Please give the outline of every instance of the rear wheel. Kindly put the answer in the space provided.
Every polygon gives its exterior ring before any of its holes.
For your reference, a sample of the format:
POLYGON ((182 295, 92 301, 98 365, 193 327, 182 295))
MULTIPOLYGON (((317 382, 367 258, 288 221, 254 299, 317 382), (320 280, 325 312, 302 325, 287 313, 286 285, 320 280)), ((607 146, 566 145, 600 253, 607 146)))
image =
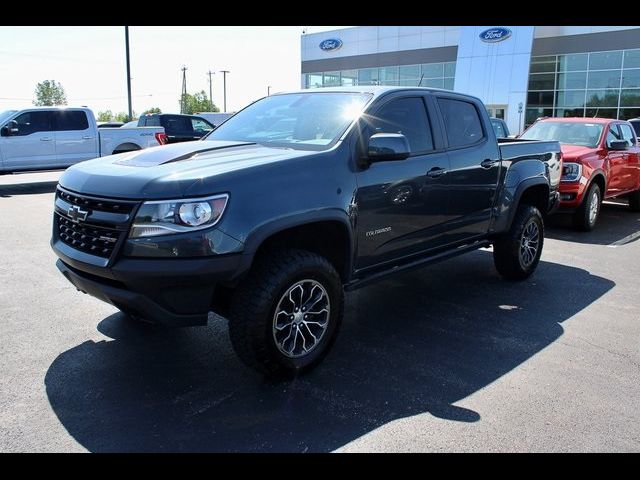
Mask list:
POLYGON ((234 350, 245 364, 269 376, 294 376, 309 370, 319 363, 330 350, 342 320, 344 297, 341 279, 332 264, 322 256, 303 250, 291 249, 268 253, 257 259, 254 267, 234 293, 229 313, 229 333, 234 350))
POLYGON ((520 205, 517 211, 509 232, 498 238, 494 243, 494 264, 500 275, 511 280, 523 280, 527 278, 535 271, 541 256, 544 240, 544 225, 542 215, 536 207, 529 205, 520 205))
POLYGON ((640 212, 640 190, 634 192, 628 196, 629 206, 632 212, 640 212))
POLYGON ((595 227, 600 211, 602 195, 599 185, 594 182, 589 188, 582 203, 578 209, 573 215, 573 224, 576 229, 583 231, 591 231, 595 227))

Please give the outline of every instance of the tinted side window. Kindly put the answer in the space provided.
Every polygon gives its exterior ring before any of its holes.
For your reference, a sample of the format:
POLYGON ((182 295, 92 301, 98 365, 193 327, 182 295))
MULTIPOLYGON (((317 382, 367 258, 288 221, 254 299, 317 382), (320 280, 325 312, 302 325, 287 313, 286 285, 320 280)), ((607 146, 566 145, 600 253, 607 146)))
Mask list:
POLYGON ((424 103, 421 98, 400 98, 402 99, 393 100, 384 105, 374 116, 369 117, 372 130, 372 134, 379 133, 397 133, 405 135, 409 143, 411 153, 433 150, 433 141, 430 127, 424 103))
POLYGON ((192 123, 192 126, 194 131, 203 132, 207 132, 212 131, 214 127, 208 123, 208 122, 203 119, 197 118, 193 118, 191 119, 192 123))
POLYGON ((184 117, 175 115, 177 116, 169 116, 163 117, 163 125, 165 129, 166 133, 170 134, 181 133, 193 133, 193 128, 189 117, 184 117))
POLYGON ((18 125, 18 136, 24 136, 39 132, 43 132, 52 131, 51 120, 51 112, 45 111, 43 112, 25 112, 14 119, 18 125))
POLYGON ((88 120, 84 111, 60 111, 58 112, 54 112, 55 124, 55 131, 85 130, 89 128, 88 120))
POLYGON ((448 141, 450 147, 462 147, 474 144, 483 139, 483 134, 481 120, 477 110, 473 104, 465 101, 451 99, 439 98, 438 101, 444 120, 448 141))
POLYGON ((620 129, 622 134, 622 138, 626 141, 627 141, 628 146, 635 146, 636 142, 635 136, 630 126, 626 124, 619 124, 620 129))
POLYGON ((154 127, 160 126, 160 118, 156 116, 151 116, 149 117, 141 117, 139 121, 139 126, 156 126, 154 127))
POLYGON ((494 130, 496 137, 502 138, 506 137, 504 129, 502 123, 498 121, 492 121, 492 126, 494 130))

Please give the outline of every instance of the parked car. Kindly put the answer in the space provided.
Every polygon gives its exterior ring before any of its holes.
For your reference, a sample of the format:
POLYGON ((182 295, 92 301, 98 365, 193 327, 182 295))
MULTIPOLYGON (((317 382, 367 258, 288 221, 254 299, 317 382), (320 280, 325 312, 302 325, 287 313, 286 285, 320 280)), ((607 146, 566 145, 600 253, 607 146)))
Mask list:
POLYGON ((98 128, 92 110, 84 108, 36 107, 22 110, 11 110, 0 113, 0 172, 4 173, 31 170, 65 168, 78 162, 98 157, 143 149, 164 144, 166 140, 163 127, 147 128, 98 128))
POLYGON ((633 126, 636 136, 636 137, 640 137, 640 118, 634 118, 628 120, 631 125, 633 126))
POLYGON ((172 114, 147 114, 140 117, 138 122, 138 126, 162 126, 167 136, 167 143, 177 143, 198 140, 214 129, 214 126, 208 121, 201 117, 192 115, 172 114))
POLYGON ((119 128, 123 126, 125 124, 122 122, 118 122, 112 121, 114 122, 97 122, 97 127, 100 128, 119 128))
POLYGON ((229 118, 230 118, 236 113, 234 112, 197 112, 196 115, 205 119, 214 126, 214 128, 218 126, 229 118))
POLYGON ((561 169, 560 145, 556 141, 540 142, 515 140, 497 142, 483 103, 474 97, 437 89, 363 86, 318 89, 271 95, 252 104, 215 129, 204 141, 184 143, 76 165, 62 174, 56 194, 52 245, 60 272, 81 291, 117 306, 129 317, 173 326, 206 324, 209 310, 228 316, 232 344, 243 362, 269 375, 293 375, 312 368, 328 351, 342 322, 344 293, 391 275, 492 245, 495 265, 500 275, 516 281, 529 277, 538 265, 544 242, 543 215, 557 203, 561 169), (417 190, 392 194, 389 185, 414 184, 417 190))
POLYGON ((560 189, 561 201, 559 212, 572 212, 574 225, 581 230, 588 231, 593 229, 599 216, 602 199, 617 197, 627 197, 631 210, 640 211, 640 150, 634 130, 629 122, 620 120, 581 118, 549 118, 538 121, 521 135, 522 139, 549 140, 558 140, 562 147, 564 167, 560 189))
POLYGON ((510 133, 506 123, 503 119, 492 117, 491 116, 490 121, 492 126, 495 134, 497 138, 508 138, 510 135, 510 133))

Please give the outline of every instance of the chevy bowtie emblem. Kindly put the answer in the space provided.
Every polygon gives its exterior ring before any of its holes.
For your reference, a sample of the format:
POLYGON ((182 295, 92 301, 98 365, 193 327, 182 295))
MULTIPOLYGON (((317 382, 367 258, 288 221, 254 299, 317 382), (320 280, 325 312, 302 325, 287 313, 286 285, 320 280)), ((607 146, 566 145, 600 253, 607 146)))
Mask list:
POLYGON ((78 223, 81 221, 85 221, 89 213, 89 211, 82 210, 79 206, 73 204, 68 210, 68 215, 73 222, 78 223))

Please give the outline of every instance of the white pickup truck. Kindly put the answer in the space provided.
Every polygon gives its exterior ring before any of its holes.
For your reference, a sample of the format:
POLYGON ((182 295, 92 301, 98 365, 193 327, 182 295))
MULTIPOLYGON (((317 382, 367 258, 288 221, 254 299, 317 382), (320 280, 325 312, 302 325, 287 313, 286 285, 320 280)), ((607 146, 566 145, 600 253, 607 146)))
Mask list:
POLYGON ((22 110, 9 110, 0 113, 0 173, 6 173, 29 170, 65 168, 78 162, 103 156, 137 150, 165 144, 166 138, 163 127, 105 128, 98 129, 93 112, 86 108, 35 107, 22 110))

